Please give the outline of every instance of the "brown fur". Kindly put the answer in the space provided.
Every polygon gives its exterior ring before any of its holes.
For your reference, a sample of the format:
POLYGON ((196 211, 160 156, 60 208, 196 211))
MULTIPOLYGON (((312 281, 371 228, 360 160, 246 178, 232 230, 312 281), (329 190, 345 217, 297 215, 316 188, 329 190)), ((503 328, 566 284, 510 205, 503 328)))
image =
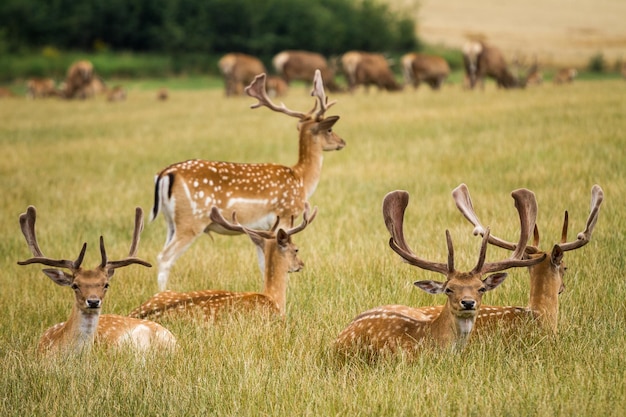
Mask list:
POLYGON ((94 71, 93 64, 85 59, 74 63, 68 68, 67 75, 65 81, 65 85, 62 91, 62 95, 64 98, 71 99, 75 98, 82 99, 90 98, 94 96, 97 88, 96 84, 92 84, 94 77, 94 71))
POLYGON ((573 83, 574 79, 578 73, 576 69, 572 68, 563 68, 556 73, 553 79, 553 83, 556 85, 568 84, 573 83))
POLYGON ((486 76, 492 78, 496 81, 497 86, 506 89, 520 87, 524 85, 512 74, 502 53, 499 49, 484 42, 479 42, 473 41, 466 44, 463 49, 463 54, 465 71, 469 81, 469 88, 473 89, 478 83, 483 89, 486 76))
POLYGON ((438 90, 448 77, 450 72, 450 68, 446 60, 441 57, 437 56, 423 54, 409 53, 401 57, 401 62, 406 85, 412 85, 416 90, 423 81, 427 84, 434 90, 438 90))
POLYGON ((272 63, 276 71, 288 84, 294 80, 304 81, 308 83, 312 80, 316 69, 320 70, 324 83, 324 87, 333 93, 342 90, 334 81, 335 73, 334 69, 329 65, 326 59, 321 54, 313 52, 298 50, 287 50, 279 53, 274 56, 272 63))
POLYGON ((55 81, 51 78, 32 78, 27 81, 27 91, 26 96, 33 99, 40 98, 44 98, 58 95, 56 90, 55 81))
POLYGON ((123 87, 119 85, 118 85, 109 90, 107 94, 107 99, 109 102, 113 102, 122 101, 126 100, 127 93, 123 87))
POLYGON ((379 90, 396 91, 401 91, 402 85, 398 84, 386 58, 381 54, 370 53, 355 51, 351 51, 344 54, 341 59, 343 69, 347 79, 350 91, 354 91, 357 86, 363 85, 367 91, 370 85, 376 85, 379 90))
POLYGON ((258 59, 249 55, 241 53, 230 53, 223 56, 218 62, 218 66, 224 78, 225 86, 225 92, 226 96, 233 96, 243 94, 244 86, 254 80, 255 76, 266 72, 265 65, 258 59))

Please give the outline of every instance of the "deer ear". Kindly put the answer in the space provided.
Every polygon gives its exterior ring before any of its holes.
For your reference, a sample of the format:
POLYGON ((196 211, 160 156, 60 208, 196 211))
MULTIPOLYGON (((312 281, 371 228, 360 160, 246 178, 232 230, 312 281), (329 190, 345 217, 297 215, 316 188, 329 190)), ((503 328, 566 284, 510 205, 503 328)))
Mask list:
POLYGON ((483 282, 485 285, 487 291, 493 290, 497 287, 505 280, 508 275, 507 273, 499 273, 493 274, 484 279, 483 282))
POLYGON ((442 293, 445 287, 445 283, 429 280, 421 281, 414 282, 414 285, 426 292, 433 294, 438 294, 442 293))
POLYGON ((71 286, 74 277, 64 271, 57 269, 43 269, 42 271, 51 279, 57 284, 61 286, 71 286))
POLYGON ((564 254, 564 253, 561 247, 557 244, 555 244, 552 250, 551 255, 551 260, 552 264, 556 267, 559 267, 563 258, 564 254))
POLYGON ((276 236, 277 242, 280 246, 284 248, 285 247, 289 244, 289 236, 286 231, 282 230, 284 229, 279 229, 276 236))
POLYGON ((315 134, 332 129, 335 123, 339 120, 339 116, 329 116, 315 125, 312 129, 313 133, 315 134))

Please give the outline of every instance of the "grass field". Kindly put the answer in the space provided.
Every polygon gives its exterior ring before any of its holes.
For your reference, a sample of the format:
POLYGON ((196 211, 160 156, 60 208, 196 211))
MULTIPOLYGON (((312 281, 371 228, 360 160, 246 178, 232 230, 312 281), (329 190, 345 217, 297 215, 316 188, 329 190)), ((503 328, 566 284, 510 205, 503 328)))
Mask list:
MULTIPOLYGON (((17 266, 16 261, 31 257, 18 226, 18 216, 30 203, 38 208, 37 234, 44 254, 54 258, 75 258, 83 241, 88 242, 85 266, 98 264, 97 238, 103 234, 110 258, 126 257, 131 237, 134 207, 152 208, 153 175, 168 164, 190 158, 295 164, 298 140, 294 119, 262 109, 250 110, 251 99, 224 99, 221 89, 173 90, 169 101, 157 102, 151 85, 129 85, 129 99, 121 103, 14 99, 0 100, 1 267, 0 280, 0 416, 187 416, 191 415, 388 416, 621 416, 626 408, 626 282, 624 278, 626 167, 625 90, 624 80, 580 81, 560 89, 550 84, 522 91, 500 91, 490 83, 485 91, 464 92, 456 83, 437 93, 422 89, 417 92, 330 95, 339 102, 328 113, 342 116, 334 130, 347 141, 346 149, 326 154, 321 183, 310 201, 320 209, 316 220, 295 238, 306 268, 291 277, 285 321, 236 316, 214 325, 172 320, 162 322, 178 337, 180 349, 170 356, 150 355, 141 361, 128 353, 97 350, 88 354, 56 360, 43 359, 34 352, 39 336, 48 326, 67 319, 73 300, 70 290, 55 285, 35 266, 17 266), (355 315, 374 306, 393 303, 417 306, 444 303, 445 297, 425 294, 412 286, 413 280, 442 278, 402 263, 387 245, 388 237, 381 215, 381 200, 390 190, 405 189, 411 194, 405 222, 407 240, 417 254, 432 261, 445 262, 445 229, 449 229, 454 239, 458 269, 471 269, 478 256, 479 240, 471 235, 471 227, 457 211, 449 193, 463 181, 470 189, 478 215, 500 237, 515 241, 518 223, 510 192, 524 186, 536 192, 543 249, 559 241, 563 210, 570 210, 570 240, 585 227, 592 184, 601 184, 606 196, 591 243, 567 255, 566 291, 561 295, 559 335, 551 338, 529 328, 508 343, 497 336, 474 339, 463 353, 429 350, 413 359, 401 356, 370 363, 336 358, 330 343, 355 315)), ((200 238, 176 263, 170 277, 171 289, 183 291, 208 288, 240 290, 261 289, 254 247, 244 236, 200 238)), ((126 314, 157 291, 156 270, 132 265, 116 273, 104 306, 104 313, 126 314)), ((524 305, 528 299, 527 271, 513 270, 504 284, 484 297, 484 303, 524 305)), ((165 239, 165 224, 161 217, 145 226, 138 255, 154 264, 165 239)), ((291 109, 306 110, 313 104, 302 86, 283 99, 291 109)), ((504 250, 489 248, 489 261, 509 256, 504 250)))

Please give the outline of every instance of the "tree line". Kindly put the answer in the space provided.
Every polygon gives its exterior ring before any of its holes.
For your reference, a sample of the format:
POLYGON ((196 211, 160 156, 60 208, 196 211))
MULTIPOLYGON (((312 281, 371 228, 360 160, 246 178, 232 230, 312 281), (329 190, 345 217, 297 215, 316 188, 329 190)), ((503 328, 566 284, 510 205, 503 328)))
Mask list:
POLYGON ((116 50, 173 54, 196 53, 219 54, 235 51, 266 57, 284 49, 307 49, 327 55, 339 54, 351 49, 396 52, 411 50, 418 47, 414 20, 407 15, 375 0, 89 0, 4 0, 0 5, 0 53, 19 53, 45 47, 84 51, 116 50))

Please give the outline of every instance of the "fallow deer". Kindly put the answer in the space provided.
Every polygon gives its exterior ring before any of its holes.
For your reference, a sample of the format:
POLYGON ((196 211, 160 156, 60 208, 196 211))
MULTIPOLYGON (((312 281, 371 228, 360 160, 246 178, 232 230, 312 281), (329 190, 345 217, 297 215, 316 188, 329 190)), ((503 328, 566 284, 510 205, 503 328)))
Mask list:
MULTIPOLYGON (((524 258, 531 259, 545 258, 541 263, 529 266, 530 284, 530 295, 528 307, 506 306, 484 306, 480 309, 476 325, 477 329, 514 320, 533 318, 544 328, 557 333, 559 304, 558 297, 564 288, 563 277, 567 268, 563 260, 564 252, 574 250, 584 246, 589 242, 598 219, 599 210, 604 198, 604 193, 600 186, 594 185, 591 191, 590 213, 587 220, 585 229, 577 235, 577 240, 567 243, 568 219, 568 212, 565 211, 561 240, 560 244, 555 244, 549 253, 539 248, 539 233, 535 221, 536 213, 532 218, 532 226, 534 233, 533 245, 524 246, 524 258)), ((474 226, 474 235, 487 235, 487 229, 483 227, 476 214, 466 184, 461 184, 453 191, 453 197, 458 208, 463 214, 474 226)), ((506 241, 490 235, 487 241, 491 244, 505 249, 518 251, 521 245, 506 241)), ((535 195, 528 191, 532 196, 533 203, 536 207, 535 195)))
POLYGON ((421 82, 425 82, 434 90, 439 90, 449 75, 450 71, 449 65, 445 59, 438 56, 413 53, 407 53, 401 57, 401 62, 405 84, 410 85, 417 89, 421 82))
POLYGON ((225 229, 234 232, 247 234, 255 245, 265 254, 264 288, 262 292, 235 292, 220 290, 204 290, 180 293, 172 291, 159 292, 130 313, 129 317, 144 318, 178 315, 192 315, 197 312, 201 313, 207 320, 213 320, 227 311, 260 311, 272 313, 281 316, 285 316, 288 278, 288 273, 300 271, 304 265, 297 255, 298 249, 291 239, 293 235, 305 229, 314 219, 318 209, 309 214, 309 203, 305 203, 302 223, 298 226, 285 230, 280 227, 277 231, 278 219, 272 229, 267 231, 249 229, 236 221, 236 214, 233 212, 233 222, 226 221, 215 206, 211 210, 211 220, 225 229))
POLYGON ((288 84, 292 81, 297 80, 308 82, 313 78, 316 70, 320 70, 322 78, 326 84, 323 86, 331 92, 337 92, 341 91, 341 87, 335 83, 335 71, 328 63, 325 57, 318 53, 300 50, 286 50, 275 55, 272 60, 272 64, 277 72, 288 84))
MULTIPOLYGON (((158 258, 158 283, 160 292, 166 289, 170 269, 176 260, 201 233, 240 234, 214 223, 210 218, 211 207, 217 206, 227 218, 235 211, 242 225, 248 228, 266 230, 280 217, 280 226, 287 226, 292 216, 297 217, 302 212, 305 203, 315 191, 320 179, 324 151, 340 150, 346 145, 345 141, 332 131, 332 127, 339 120, 339 116, 324 117, 325 113, 336 101, 328 102, 323 87, 321 76, 318 70, 315 76, 312 95, 316 97, 320 107, 316 112, 317 102, 311 111, 304 113, 290 110, 282 104, 278 106, 268 97, 265 87, 265 74, 259 75, 246 89, 246 93, 259 101, 252 108, 264 106, 272 110, 299 119, 299 161, 291 167, 270 163, 237 163, 197 160, 190 160, 174 164, 159 172, 155 179, 155 195, 152 219, 162 211, 168 227, 166 243, 158 258)), ((262 253, 258 252, 261 271, 263 271, 262 253)))
POLYGON ((245 85, 253 81, 257 75, 267 72, 261 60, 253 56, 241 53, 228 53, 218 60, 218 67, 224 78, 226 96, 242 95, 245 85))
POLYGON ((398 84, 387 60, 384 55, 376 53, 369 53, 357 51, 348 51, 341 58, 342 65, 348 84, 349 91, 353 92, 357 86, 363 85, 367 92, 370 85, 376 85, 379 90, 396 91, 402 90, 402 85, 398 84))
MULTIPOLYGON (((388 193, 383 202, 383 214, 386 226, 391 235, 390 247, 408 263, 423 269, 440 273, 446 276, 446 282, 427 281, 414 282, 417 287, 432 294, 446 294, 448 300, 438 315, 434 316, 423 314, 419 316, 406 315, 402 311, 377 308, 369 310, 357 316, 340 334, 335 342, 335 346, 341 353, 362 352, 374 354, 387 350, 393 351, 400 349, 413 352, 425 343, 431 342, 441 346, 452 346, 456 349, 463 347, 467 341, 473 328, 480 305, 483 294, 497 287, 508 275, 500 271, 515 267, 529 266, 540 262, 544 259, 522 260, 523 249, 515 251, 509 259, 491 263, 485 262, 487 243, 489 236, 488 229, 482 243, 477 264, 470 272, 461 272, 456 270, 454 262, 454 252, 450 233, 446 230, 448 253, 447 263, 436 263, 421 258, 414 254, 405 241, 403 227, 404 212, 408 203, 408 194, 405 190, 388 193), (483 274, 495 273, 482 280, 483 274)), ((524 223, 518 246, 525 247, 528 236, 524 223)), ((521 214, 523 224, 526 217, 521 214)))
POLYGON ((111 347, 129 346, 141 352, 150 348, 163 349, 172 349, 176 344, 176 340, 170 332, 159 324, 149 321, 108 314, 101 315, 102 304, 111 279, 116 269, 134 264, 150 267, 149 263, 136 257, 140 234, 143 227, 143 213, 140 207, 136 209, 134 234, 128 257, 117 261, 108 261, 102 236, 100 238, 101 263, 95 268, 90 270, 81 267, 87 244, 83 244, 82 250, 76 260, 56 260, 46 257, 42 252, 37 241, 35 232, 36 210, 34 206, 29 206, 26 213, 21 214, 19 219, 22 232, 34 257, 17 263, 20 265, 41 264, 55 268, 42 270, 56 284, 69 287, 75 292, 75 302, 67 321, 55 325, 46 330, 40 339, 38 348, 41 353, 67 353, 78 352, 89 349, 95 343, 111 347))

